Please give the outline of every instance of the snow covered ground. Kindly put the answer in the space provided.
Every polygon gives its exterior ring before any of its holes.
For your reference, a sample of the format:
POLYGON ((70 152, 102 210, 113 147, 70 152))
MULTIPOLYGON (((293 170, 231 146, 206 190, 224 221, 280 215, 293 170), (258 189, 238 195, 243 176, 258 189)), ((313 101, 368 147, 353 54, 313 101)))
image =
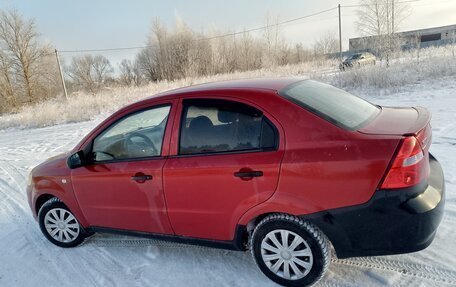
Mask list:
MULTIPOLYGON (((49 243, 40 232, 38 225, 33 219, 26 200, 25 189, 28 173, 31 168, 47 158, 69 149, 102 119, 85 122, 59 125, 44 128, 0 130, 0 286, 164 286, 274 286, 272 282, 264 276, 255 265, 250 253, 236 252, 161 242, 152 240, 103 234, 97 234, 80 247, 64 250, 49 243)), ((328 286, 456 286, 456 158, 456 77, 452 76, 440 80, 419 82, 402 88, 400 93, 382 94, 381 90, 364 90, 364 96, 373 102, 384 105, 424 106, 432 110, 433 142, 431 151, 443 165, 447 190, 446 213, 433 244, 425 250, 417 253, 394 256, 362 258, 343 260, 333 258, 329 271, 319 285, 328 286)))

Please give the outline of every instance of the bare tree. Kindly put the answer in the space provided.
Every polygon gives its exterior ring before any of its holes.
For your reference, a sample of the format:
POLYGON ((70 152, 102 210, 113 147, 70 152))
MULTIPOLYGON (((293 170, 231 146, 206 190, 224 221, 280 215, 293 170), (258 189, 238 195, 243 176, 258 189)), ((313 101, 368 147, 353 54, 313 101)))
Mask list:
POLYGON ((278 26, 279 21, 278 17, 272 18, 268 12, 266 19, 266 28, 263 35, 266 46, 266 50, 263 56, 263 66, 272 66, 277 65, 277 55, 279 47, 279 40, 280 36, 279 25, 278 26))
POLYGON ((360 7, 357 12, 358 16, 358 20, 356 22, 357 29, 362 35, 369 36, 375 36, 398 32, 403 22, 411 13, 411 8, 409 4, 403 1, 387 0, 360 0, 360 7))
POLYGON ((415 47, 417 63, 419 64, 420 63, 420 59, 421 43, 421 37, 420 33, 417 33, 413 38, 413 43, 415 47))
POLYGON ((161 23, 158 19, 155 19, 147 42, 148 47, 142 50, 137 56, 137 60, 138 66, 146 79, 150 81, 172 80, 190 76, 207 75, 211 70, 211 65, 212 57, 211 48, 208 42, 203 39, 203 35, 193 31, 178 19, 174 30, 168 31, 161 23))
POLYGON ((142 76, 146 80, 152 82, 159 80, 159 73, 157 64, 156 59, 156 55, 155 50, 148 47, 141 50, 136 56, 135 62, 142 76))
MULTIPOLYGON (((288 46, 279 31, 278 19, 272 20, 267 16, 267 26, 262 37, 255 37, 247 32, 239 34, 232 31, 233 35, 226 37, 216 37, 221 34, 229 34, 229 32, 212 31, 208 34, 198 33, 192 30, 178 18, 175 29, 168 29, 162 25, 158 19, 153 20, 151 31, 147 40, 147 48, 142 49, 137 55, 136 60, 137 65, 144 79, 151 81, 172 80, 187 77, 197 76, 220 73, 226 73, 256 69, 276 65, 283 65, 296 61, 297 53, 293 47, 288 46), (208 41, 207 37, 213 38, 208 41)), ((124 65, 122 73, 124 78, 128 80, 128 67, 124 65)))
POLYGON ((364 36, 376 36, 370 44, 374 46, 374 50, 380 54, 385 54, 388 62, 390 53, 396 49, 397 49, 400 44, 400 40, 396 33, 400 28, 403 22, 411 13, 411 9, 407 2, 391 0, 360 0, 360 7, 357 12, 358 16, 358 21, 356 21, 357 30, 364 36))
POLYGON ((192 48, 188 52, 188 57, 189 59, 185 73, 187 77, 207 75, 211 74, 211 64, 213 60, 211 47, 209 41, 201 39, 204 37, 201 35, 195 35, 192 41, 192 48))
POLYGON ((329 31, 324 34, 315 42, 313 46, 314 54, 319 55, 324 55, 332 53, 339 51, 339 42, 335 34, 329 31))
POLYGON ((0 112, 7 111, 10 107, 14 108, 18 105, 15 97, 14 84, 13 85, 14 75, 12 69, 12 65, 11 61, 7 55, 0 49, 0 100, 1 98, 0 105, 0 112))
POLYGON ((132 60, 123 59, 119 65, 120 77, 119 75, 120 82, 124 85, 130 86, 133 85, 138 86, 142 83, 142 78, 139 66, 137 61, 130 61, 132 60))
MULTIPOLYGON (((16 77, 15 90, 23 89, 23 92, 30 103, 36 100, 36 97, 34 89, 37 83, 37 78, 40 73, 40 68, 39 64, 40 60, 46 53, 46 49, 39 45, 38 40, 38 34, 33 20, 25 20, 19 15, 17 11, 0 11, 0 44, 3 50, 4 56, 8 58, 8 63, 4 62, 2 64, 7 64, 11 72, 16 77)), ((17 91, 18 95, 22 94, 22 91, 17 91)))
POLYGON ((257 69, 261 68, 262 64, 262 60, 263 46, 261 40, 256 39, 249 34, 244 34, 244 37, 242 39, 242 47, 241 52, 243 53, 242 57, 247 60, 245 70, 257 69))
POLYGON ((88 54, 81 56, 73 58, 70 66, 66 69, 67 74, 71 79, 76 87, 79 89, 82 89, 94 93, 98 92, 106 83, 109 79, 110 75, 113 71, 112 67, 108 59, 102 55, 98 55, 94 56, 88 54))
POLYGON ((297 43, 299 44, 296 44, 293 50, 292 55, 291 63, 299 63, 308 61, 312 59, 313 59, 313 53, 311 49, 305 48, 301 43, 297 43))
MULTIPOLYGON (((230 37, 222 37, 213 39, 210 41, 211 55, 211 66, 210 70, 212 74, 231 72, 235 70, 237 65, 237 57, 235 51, 235 37, 234 36, 230 37)), ((218 34, 222 33, 215 31, 208 35, 212 37, 218 34)))
POLYGON ((452 54, 453 58, 455 58, 455 54, 456 40, 456 32, 454 29, 452 32, 452 38, 451 38, 452 40, 451 44, 452 50, 452 54))

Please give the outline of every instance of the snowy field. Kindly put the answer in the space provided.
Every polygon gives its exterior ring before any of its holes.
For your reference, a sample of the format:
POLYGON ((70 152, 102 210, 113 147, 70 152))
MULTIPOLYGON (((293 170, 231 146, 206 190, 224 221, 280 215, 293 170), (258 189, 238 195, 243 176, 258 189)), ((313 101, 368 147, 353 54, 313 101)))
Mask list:
MULTIPOLYGON (((71 249, 64 249, 54 246, 44 238, 32 216, 26 200, 25 188, 29 170, 47 158, 72 148, 80 139, 100 121, 100 116, 98 119, 80 123, 64 124, 44 128, 26 129, 11 128, 0 131, 0 286, 275 286, 256 267, 250 253, 228 251, 169 243, 137 238, 98 234, 79 247, 71 249)), ((424 106, 432 110, 433 142, 431 151, 441 163, 445 172, 447 192, 446 212, 433 244, 426 250, 413 254, 340 260, 333 257, 330 269, 319 285, 326 286, 456 286, 456 76, 451 76, 440 80, 428 80, 402 87, 401 92, 384 94, 381 90, 367 89, 364 93, 354 92, 381 105, 424 106)))

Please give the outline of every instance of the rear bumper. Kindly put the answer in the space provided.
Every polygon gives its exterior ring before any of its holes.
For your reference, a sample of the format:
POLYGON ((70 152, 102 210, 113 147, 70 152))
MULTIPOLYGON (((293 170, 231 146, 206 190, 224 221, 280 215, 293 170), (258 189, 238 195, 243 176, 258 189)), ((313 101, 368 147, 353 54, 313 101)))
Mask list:
POLYGON ((445 198, 445 191, 443 171, 438 161, 430 154, 430 165, 431 169, 430 176, 428 181, 409 188, 390 190, 378 190, 368 203, 362 205, 328 211, 312 215, 309 219, 317 225, 328 237, 332 243, 339 258, 363 256, 388 255, 415 252, 423 249, 429 246, 433 240, 438 226, 442 220, 445 198))

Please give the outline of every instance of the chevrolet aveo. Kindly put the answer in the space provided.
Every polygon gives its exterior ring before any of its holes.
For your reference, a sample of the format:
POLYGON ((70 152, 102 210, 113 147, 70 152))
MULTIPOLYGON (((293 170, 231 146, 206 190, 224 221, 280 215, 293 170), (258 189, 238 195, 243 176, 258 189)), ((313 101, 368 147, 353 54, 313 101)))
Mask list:
POLYGON ((430 113, 424 108, 405 108, 377 106, 332 86, 309 80, 278 78, 220 82, 200 85, 169 91, 122 108, 99 125, 69 152, 48 160, 32 170, 27 190, 30 206, 45 237, 60 247, 74 247, 95 232, 109 232, 143 236, 237 250, 251 250, 256 263, 264 274, 277 283, 288 286, 312 285, 322 277, 330 261, 330 244, 339 258, 407 253, 423 249, 431 244, 442 217, 444 205, 444 181, 441 166, 429 152, 431 141, 430 113))

